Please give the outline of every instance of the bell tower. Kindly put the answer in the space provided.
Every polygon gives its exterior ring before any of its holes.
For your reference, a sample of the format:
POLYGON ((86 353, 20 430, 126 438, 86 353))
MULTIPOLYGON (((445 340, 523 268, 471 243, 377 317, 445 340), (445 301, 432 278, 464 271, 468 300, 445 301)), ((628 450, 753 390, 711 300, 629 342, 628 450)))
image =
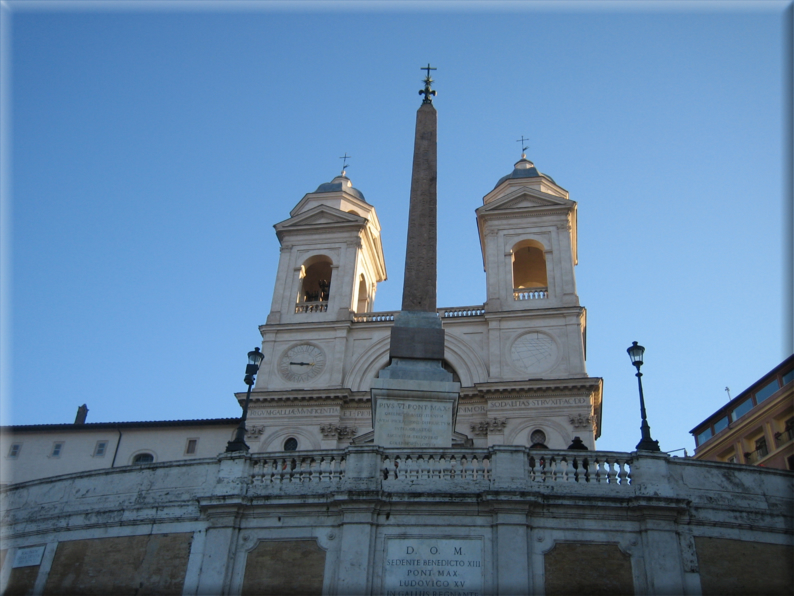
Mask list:
POLYGON ((484 197, 482 206, 476 210, 487 281, 487 311, 540 309, 562 306, 579 306, 573 268, 577 264, 576 241, 576 203, 568 199, 568 192, 555 183, 550 176, 540 173, 531 161, 523 154, 511 173, 499 180, 493 190, 484 197))
POLYGON ((366 202, 363 194, 352 186, 351 182, 343 171, 330 182, 320 185, 315 192, 306 194, 290 212, 290 218, 274 225, 281 247, 277 277, 268 324, 291 323, 305 323, 350 319, 352 313, 371 312, 378 283, 387 279, 380 234, 380 226, 374 207, 366 202))

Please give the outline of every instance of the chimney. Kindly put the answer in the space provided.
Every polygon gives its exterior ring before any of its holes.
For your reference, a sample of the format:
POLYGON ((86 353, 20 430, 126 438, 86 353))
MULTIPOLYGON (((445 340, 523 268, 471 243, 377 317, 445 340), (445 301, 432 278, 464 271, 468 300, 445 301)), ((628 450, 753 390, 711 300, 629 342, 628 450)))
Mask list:
POLYGON ((76 417, 74 423, 76 425, 81 425, 85 424, 87 414, 89 410, 86 404, 84 404, 78 408, 76 417))

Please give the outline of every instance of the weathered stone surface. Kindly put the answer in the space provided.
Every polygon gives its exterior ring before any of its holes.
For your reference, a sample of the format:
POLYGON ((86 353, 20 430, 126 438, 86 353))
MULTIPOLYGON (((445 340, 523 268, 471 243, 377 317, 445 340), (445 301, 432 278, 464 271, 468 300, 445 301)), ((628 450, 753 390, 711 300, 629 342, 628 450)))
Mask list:
POLYGON ((695 537, 702 592, 704 596, 754 595, 758 594, 771 595, 791 595, 794 583, 794 549, 791 545, 769 544, 720 538, 704 537, 695 537))
POLYGON ((402 305, 402 311, 413 311, 436 312, 437 238, 437 112, 430 103, 421 106, 417 112, 411 188, 406 257, 402 305))
POLYGON ((109 595, 182 594, 192 536, 191 532, 174 534, 161 534, 67 541, 59 543, 46 584, 45 593, 54 594, 109 595))
POLYGON ((5 592, 3 592, 3 596, 19 596, 31 594, 39 571, 39 566, 20 567, 11 570, 8 586, 5 592))
POLYGON ((393 358, 412 358, 417 359, 440 360, 444 359, 444 329, 401 327, 395 325, 391 330, 389 355, 393 358))
POLYGON ((598 595, 610 596, 634 594, 631 558, 620 551, 619 547, 614 544, 557 543, 544 559, 546 595, 567 595, 576 594, 581 596, 598 595))
POLYGON ((326 552, 317 545, 315 540, 261 541, 247 556, 242 594, 260 596, 320 596, 322 593, 326 552))

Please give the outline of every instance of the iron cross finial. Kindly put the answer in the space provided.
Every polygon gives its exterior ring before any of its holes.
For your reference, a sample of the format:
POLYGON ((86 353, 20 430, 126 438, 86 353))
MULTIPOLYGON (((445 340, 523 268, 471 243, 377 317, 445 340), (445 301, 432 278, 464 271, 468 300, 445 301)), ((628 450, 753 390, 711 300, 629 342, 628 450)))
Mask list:
POLYGON ((348 167, 347 160, 351 158, 352 158, 352 156, 348 156, 345 151, 345 155, 338 158, 343 159, 343 162, 342 175, 344 175, 347 167, 348 167))
POLYGON ((434 67, 431 67, 429 62, 426 67, 420 67, 420 70, 426 70, 427 74, 424 80, 425 85, 424 89, 419 91, 420 95, 424 94, 423 103, 432 103, 431 97, 437 95, 436 91, 431 89, 430 86, 433 81, 430 75, 430 70, 438 70, 434 67))
POLYGON ((520 142, 522 145, 522 157, 524 156, 527 149, 528 149, 528 145, 524 147, 524 143, 529 140, 528 138, 524 138, 522 134, 522 136, 520 140, 516 140, 516 142, 520 142))

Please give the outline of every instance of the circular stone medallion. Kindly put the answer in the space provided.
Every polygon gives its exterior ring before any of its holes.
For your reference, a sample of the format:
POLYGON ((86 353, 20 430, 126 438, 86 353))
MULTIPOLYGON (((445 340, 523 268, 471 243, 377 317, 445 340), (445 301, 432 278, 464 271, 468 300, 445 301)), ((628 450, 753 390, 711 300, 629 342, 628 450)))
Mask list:
POLYGON ((519 337, 513 344, 511 350, 511 357, 514 365, 519 369, 525 372, 542 372, 551 368, 557 359, 557 346, 555 341, 547 335, 539 332, 529 332, 519 337))

